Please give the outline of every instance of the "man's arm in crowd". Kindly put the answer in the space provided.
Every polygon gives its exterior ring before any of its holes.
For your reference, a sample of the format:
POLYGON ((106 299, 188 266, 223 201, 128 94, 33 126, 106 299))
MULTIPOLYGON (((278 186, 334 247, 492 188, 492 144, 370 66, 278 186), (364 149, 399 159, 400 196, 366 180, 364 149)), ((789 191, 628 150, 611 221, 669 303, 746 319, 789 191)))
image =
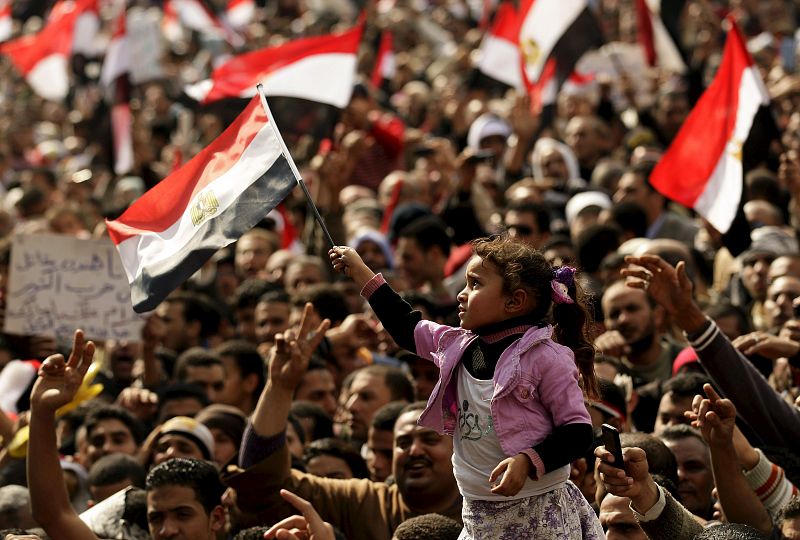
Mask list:
POLYGON ((630 498, 630 507, 643 530, 651 540, 689 540, 702 531, 702 527, 694 518, 692 514, 676 501, 661 487, 656 484, 649 472, 646 454, 644 450, 635 447, 623 449, 624 470, 609 463, 614 459, 612 455, 603 445, 595 449, 595 455, 600 459, 598 466, 600 478, 609 494, 630 498))
POLYGON ((693 411, 687 414, 692 420, 692 426, 699 428, 709 446, 715 483, 724 514, 730 522, 741 523, 752 526, 768 536, 772 530, 772 520, 757 495, 751 488, 742 472, 742 468, 733 442, 736 414, 736 409, 730 400, 720 398, 709 383, 703 387, 708 399, 696 395, 693 402, 693 411))
POLYGON ((247 512, 257 512, 266 499, 281 500, 278 491, 290 474, 290 457, 285 444, 285 430, 294 393, 307 369, 311 355, 323 338, 330 322, 325 319, 313 333, 310 326, 311 305, 307 304, 299 327, 277 336, 268 361, 268 379, 244 434, 240 456, 240 466, 246 470, 257 466, 260 487, 253 486, 250 490, 249 478, 254 474, 232 478, 229 484, 237 489, 238 503, 247 512))
POLYGON ((27 463, 27 472, 33 518, 53 540, 95 540, 98 538, 81 519, 71 506, 66 488, 61 479, 62 475, 57 447, 55 414, 58 408, 72 401, 93 358, 95 346, 92 342, 85 342, 82 331, 76 331, 72 351, 68 360, 61 355, 54 355, 47 358, 40 368, 39 375, 31 394, 31 411, 27 463))
POLYGON ((706 318, 692 298, 692 285, 687 276, 683 261, 674 268, 658 256, 647 255, 640 257, 626 257, 626 262, 633 265, 623 270, 623 274, 629 278, 628 285, 635 288, 644 288, 670 314, 685 333, 716 388, 724 395, 732 398, 740 416, 767 445, 797 447, 800 442, 800 412, 781 398, 758 371, 731 343, 719 330, 714 322, 706 318))

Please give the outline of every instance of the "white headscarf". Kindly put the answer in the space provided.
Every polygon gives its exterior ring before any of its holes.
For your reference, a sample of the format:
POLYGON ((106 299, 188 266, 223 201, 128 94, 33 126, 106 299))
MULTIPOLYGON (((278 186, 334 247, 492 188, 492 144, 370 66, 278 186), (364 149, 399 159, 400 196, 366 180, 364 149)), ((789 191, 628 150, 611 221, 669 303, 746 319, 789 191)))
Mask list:
POLYGON ((572 180, 580 178, 580 171, 578 163, 574 153, 570 147, 563 143, 551 138, 543 137, 538 140, 535 145, 531 157, 531 162, 534 178, 540 179, 545 177, 542 166, 543 154, 552 149, 554 149, 561 154, 565 162, 569 176, 566 180, 568 182, 572 180))

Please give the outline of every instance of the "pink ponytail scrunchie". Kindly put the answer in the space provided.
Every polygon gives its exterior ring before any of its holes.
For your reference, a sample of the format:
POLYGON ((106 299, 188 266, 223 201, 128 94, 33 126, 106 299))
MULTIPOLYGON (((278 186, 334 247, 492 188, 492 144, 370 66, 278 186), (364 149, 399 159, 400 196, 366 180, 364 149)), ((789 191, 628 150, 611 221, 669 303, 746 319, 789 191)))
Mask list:
POLYGON ((573 304, 574 300, 569 295, 568 289, 574 284, 574 276, 576 272, 575 268, 568 266, 563 266, 553 270, 553 278, 551 281, 552 295, 551 293, 552 301, 557 304, 573 304))

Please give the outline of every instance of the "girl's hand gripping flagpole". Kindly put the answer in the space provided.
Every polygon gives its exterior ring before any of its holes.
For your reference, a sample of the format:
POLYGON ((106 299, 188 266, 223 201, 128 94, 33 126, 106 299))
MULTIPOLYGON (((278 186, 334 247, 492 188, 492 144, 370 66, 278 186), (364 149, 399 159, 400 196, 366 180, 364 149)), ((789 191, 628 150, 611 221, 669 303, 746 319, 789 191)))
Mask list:
POLYGON ((336 246, 333 239, 324 222, 299 172, 293 159, 290 154, 282 137, 269 107, 263 89, 263 85, 259 84, 256 87, 260 97, 262 105, 268 118, 269 123, 275 135, 281 146, 281 149, 298 183, 301 188, 316 219, 332 248, 336 246))

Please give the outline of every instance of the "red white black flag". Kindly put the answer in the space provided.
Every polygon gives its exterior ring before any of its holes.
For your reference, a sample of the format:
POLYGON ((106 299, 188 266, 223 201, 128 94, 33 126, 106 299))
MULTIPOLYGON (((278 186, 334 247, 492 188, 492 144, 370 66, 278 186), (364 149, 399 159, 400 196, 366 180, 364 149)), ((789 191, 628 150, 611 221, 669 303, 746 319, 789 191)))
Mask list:
POLYGON ((728 231, 738 211, 743 189, 743 176, 748 163, 757 163, 764 160, 770 138, 762 136, 764 125, 771 121, 769 108, 770 98, 759 73, 747 51, 741 34, 733 23, 727 39, 722 60, 715 78, 698 101, 670 146, 652 173, 651 182, 656 189, 667 197, 695 210, 720 232, 724 233, 728 231))
POLYGON ((482 41, 480 48, 481 57, 477 67, 484 74, 507 85, 520 90, 527 89, 523 79, 520 49, 518 38, 520 26, 520 21, 517 11, 511 3, 505 1, 497 9, 492 25, 482 41))
POLYGON ((657 0, 635 0, 636 14, 637 12, 638 36, 639 42, 643 49, 647 63, 651 66, 658 66, 676 73, 685 73, 687 68, 679 49, 661 18, 660 8, 661 2, 657 0))
POLYGON ((355 80, 357 52, 363 29, 363 23, 343 33, 298 39, 279 46, 262 49, 235 56, 214 70, 210 78, 185 88, 186 94, 203 104, 234 97, 246 98, 255 94, 255 85, 262 83, 267 96, 293 97, 344 108, 349 102, 355 80))
POLYGON ((192 159, 143 195, 117 220, 107 222, 110 237, 117 247, 131 287, 131 297, 134 310, 139 313, 152 310, 173 290, 177 288, 221 248, 237 240, 240 236, 258 223, 285 198, 297 183, 274 127, 269 123, 259 97, 255 96, 235 121, 215 140, 192 159))

